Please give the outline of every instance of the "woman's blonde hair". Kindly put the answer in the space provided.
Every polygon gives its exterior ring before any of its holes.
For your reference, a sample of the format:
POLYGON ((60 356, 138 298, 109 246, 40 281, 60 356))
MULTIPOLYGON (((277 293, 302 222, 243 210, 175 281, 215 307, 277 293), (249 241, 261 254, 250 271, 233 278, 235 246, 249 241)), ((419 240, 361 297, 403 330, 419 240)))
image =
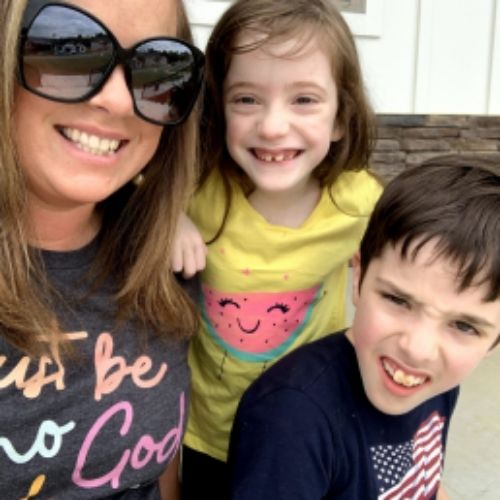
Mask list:
MULTIPOLYGON (((201 185, 214 169, 221 171, 226 193, 226 217, 231 203, 231 180, 239 184, 247 192, 253 188, 248 177, 229 155, 225 142, 226 125, 225 121, 223 95, 224 82, 233 55, 250 51, 270 43, 295 38, 298 42, 293 50, 299 52, 310 40, 316 40, 330 57, 332 72, 338 91, 338 110, 335 123, 344 134, 339 141, 331 143, 328 153, 313 173, 322 186, 332 187, 341 171, 367 169, 375 137, 376 128, 374 115, 365 93, 357 50, 350 30, 342 16, 330 0, 237 0, 224 14, 215 27, 209 39, 206 52, 206 89, 202 122, 202 160, 203 168, 201 185), (243 44, 241 34, 255 34, 250 43, 243 44)), ((214 239, 221 233, 221 228, 214 239)))
MULTIPOLYGON (((136 317, 145 326, 152 328, 160 334, 186 336, 197 330, 196 309, 170 270, 170 254, 176 222, 197 175, 197 111, 195 110, 185 122, 177 126, 164 128, 157 152, 143 170, 144 180, 138 187, 130 182, 98 206, 103 222, 96 266, 97 276, 105 280, 109 275, 118 281, 118 318, 136 317)), ((0 6, 1 85, 0 106, 0 326, 1 335, 9 342, 29 354, 38 355, 49 351, 49 343, 52 347, 60 345, 63 337, 57 326, 57 321, 48 304, 50 289, 36 254, 28 245, 27 232, 26 186, 23 174, 16 159, 16 146, 13 137, 18 41, 22 16, 28 0, 3 0, 0 6)), ((178 0, 177 37, 192 42, 187 16, 180 0, 178 0)))

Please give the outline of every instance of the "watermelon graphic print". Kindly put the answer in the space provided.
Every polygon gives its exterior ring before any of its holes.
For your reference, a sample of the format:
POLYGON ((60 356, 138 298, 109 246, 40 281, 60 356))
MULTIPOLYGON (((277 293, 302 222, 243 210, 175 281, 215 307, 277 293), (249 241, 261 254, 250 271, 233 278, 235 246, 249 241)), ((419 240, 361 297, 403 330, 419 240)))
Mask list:
POLYGON ((283 354, 299 335, 307 324, 321 289, 319 285, 302 290, 283 292, 222 292, 205 284, 202 287, 202 316, 210 335, 220 347, 239 360, 254 362, 265 362, 270 361, 283 354))

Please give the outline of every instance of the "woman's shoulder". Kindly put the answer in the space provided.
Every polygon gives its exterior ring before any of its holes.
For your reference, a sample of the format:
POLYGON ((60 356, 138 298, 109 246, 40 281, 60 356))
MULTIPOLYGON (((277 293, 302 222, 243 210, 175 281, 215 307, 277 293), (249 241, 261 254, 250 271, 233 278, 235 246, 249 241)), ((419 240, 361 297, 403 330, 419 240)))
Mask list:
POLYGON ((330 189, 331 198, 338 208, 349 215, 356 216, 368 217, 371 213, 375 205, 383 190, 383 186, 381 181, 376 174, 368 170, 364 169, 359 171, 345 171, 340 174, 330 189))

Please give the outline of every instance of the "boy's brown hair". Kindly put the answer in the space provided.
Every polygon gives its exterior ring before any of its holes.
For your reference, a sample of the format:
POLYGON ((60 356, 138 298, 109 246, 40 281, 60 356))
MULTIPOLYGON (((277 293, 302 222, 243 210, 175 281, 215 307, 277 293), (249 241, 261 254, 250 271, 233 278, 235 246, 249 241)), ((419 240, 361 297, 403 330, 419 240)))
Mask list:
POLYGON ((387 185, 373 212, 360 247, 361 280, 372 260, 380 256, 388 244, 393 246, 400 245, 402 257, 413 259, 422 247, 431 240, 437 241, 437 257, 449 259, 456 265, 458 292, 473 286, 486 285, 488 291, 483 299, 487 302, 497 300, 500 296, 500 166, 484 159, 450 155, 432 160, 404 172, 387 185))

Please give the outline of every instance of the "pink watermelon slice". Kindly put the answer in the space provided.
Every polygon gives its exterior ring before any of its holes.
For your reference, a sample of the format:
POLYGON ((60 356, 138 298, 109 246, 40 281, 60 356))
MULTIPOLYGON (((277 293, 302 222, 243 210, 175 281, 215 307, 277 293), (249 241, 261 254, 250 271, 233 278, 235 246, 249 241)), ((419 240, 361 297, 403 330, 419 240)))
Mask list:
POLYGON ((285 351, 301 332, 308 321, 321 288, 319 285, 303 290, 287 292, 257 292, 231 293, 221 292, 205 284, 202 287, 202 317, 212 338, 224 349, 240 360, 256 362, 268 361, 276 358, 285 351))

